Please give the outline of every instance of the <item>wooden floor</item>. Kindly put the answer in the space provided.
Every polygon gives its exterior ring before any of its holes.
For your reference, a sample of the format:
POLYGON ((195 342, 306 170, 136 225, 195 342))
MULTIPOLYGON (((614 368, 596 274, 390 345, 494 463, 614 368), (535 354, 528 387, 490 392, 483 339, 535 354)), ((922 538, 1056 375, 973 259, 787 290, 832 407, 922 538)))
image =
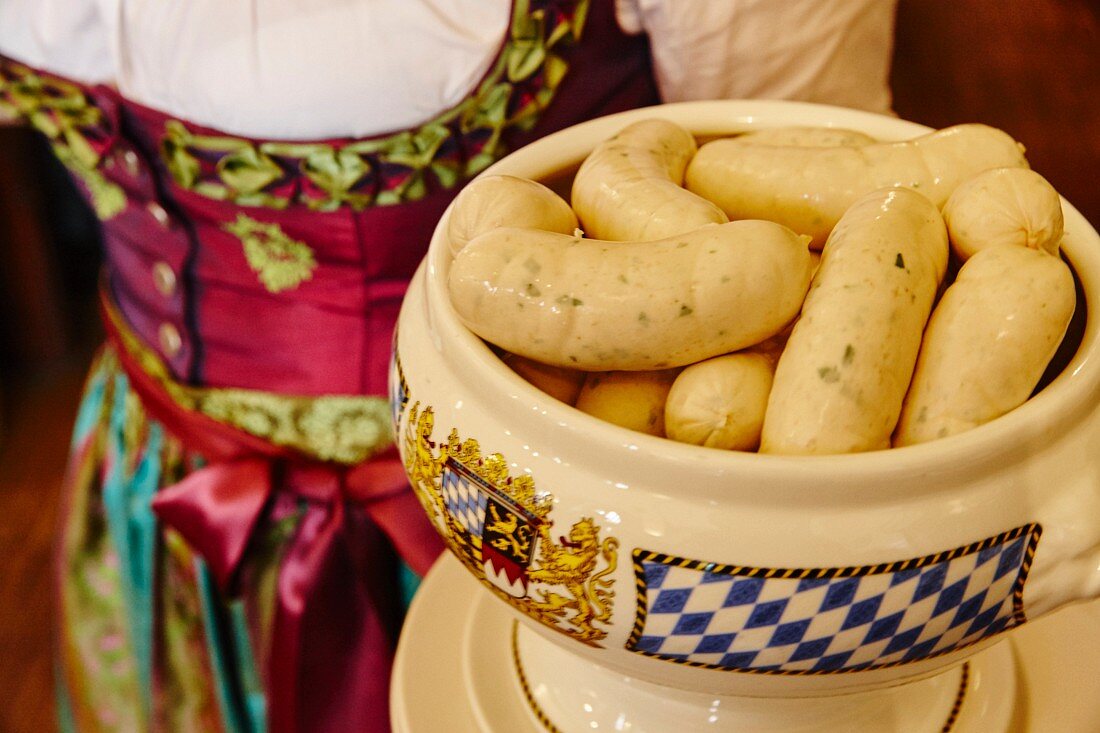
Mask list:
POLYGON ((4 699, 0 706, 0 730, 4 733, 45 733, 55 729, 52 695, 52 623, 54 615, 51 556, 56 535, 58 490, 64 472, 70 431, 88 360, 76 355, 47 368, 3 385, 4 421, 0 442, 0 552, 4 558, 0 566, 0 687, 4 699))

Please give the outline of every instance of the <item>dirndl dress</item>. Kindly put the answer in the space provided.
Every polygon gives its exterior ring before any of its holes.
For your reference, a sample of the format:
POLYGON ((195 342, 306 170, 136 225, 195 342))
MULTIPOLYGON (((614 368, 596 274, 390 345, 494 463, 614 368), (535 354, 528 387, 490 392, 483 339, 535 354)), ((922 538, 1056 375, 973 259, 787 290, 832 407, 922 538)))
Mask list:
POLYGON ((610 1, 513 0, 510 23, 486 73, 461 102, 416 126, 366 138, 272 140, 221 131, 137 102, 110 85, 81 83, 0 55, 0 112, 23 117, 46 136, 102 223, 105 260, 99 301, 108 338, 92 365, 77 418, 64 490, 64 523, 56 565, 58 608, 57 680, 63 731, 388 731, 388 673, 407 597, 443 547, 407 482, 393 443, 387 380, 392 332, 406 284, 423 256, 433 227, 462 183, 529 140, 594 116, 657 103, 647 41, 619 30, 610 1))

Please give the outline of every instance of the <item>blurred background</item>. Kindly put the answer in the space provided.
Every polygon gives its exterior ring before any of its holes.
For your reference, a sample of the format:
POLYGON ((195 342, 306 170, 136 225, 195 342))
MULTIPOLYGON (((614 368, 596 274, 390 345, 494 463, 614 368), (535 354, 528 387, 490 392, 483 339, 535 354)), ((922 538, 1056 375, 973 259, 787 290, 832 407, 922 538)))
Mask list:
MULTIPOLYGON (((58 488, 63 475, 70 431, 85 369, 101 337, 96 310, 95 288, 99 256, 96 223, 43 141, 26 129, 0 124, 0 687, 6 698, 0 709, 0 733, 54 731, 51 670, 52 590, 49 573, 58 512, 58 488)), ((1100 0, 960 0, 900 0, 892 81, 896 111, 901 117, 936 127, 977 121, 1000 127, 1025 144, 1032 167, 1047 178, 1095 227, 1100 225, 1100 97, 1100 0)))

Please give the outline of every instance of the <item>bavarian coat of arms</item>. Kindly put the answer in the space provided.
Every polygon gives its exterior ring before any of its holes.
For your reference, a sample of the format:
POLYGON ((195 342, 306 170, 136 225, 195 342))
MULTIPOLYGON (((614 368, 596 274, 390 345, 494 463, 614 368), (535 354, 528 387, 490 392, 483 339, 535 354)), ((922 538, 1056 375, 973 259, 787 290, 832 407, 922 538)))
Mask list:
POLYGON ((432 407, 415 402, 409 410, 401 446, 408 477, 422 503, 451 550, 475 576, 509 604, 552 628, 596 647, 606 636, 614 602, 613 573, 617 566, 618 539, 600 536, 601 528, 591 517, 580 517, 566 533, 555 536, 551 493, 537 491, 532 475, 509 476, 507 460, 499 454, 483 455, 476 439, 461 439, 454 428, 442 444, 433 440, 435 416, 432 407))

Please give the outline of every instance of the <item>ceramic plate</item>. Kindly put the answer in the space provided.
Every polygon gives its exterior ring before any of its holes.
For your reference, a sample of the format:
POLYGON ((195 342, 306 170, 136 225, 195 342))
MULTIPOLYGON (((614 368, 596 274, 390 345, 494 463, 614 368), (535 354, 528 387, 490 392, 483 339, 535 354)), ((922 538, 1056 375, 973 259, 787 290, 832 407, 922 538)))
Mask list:
MULTIPOLYGON (((391 696, 391 711, 395 733, 544 733, 548 729, 536 721, 514 672, 511 637, 513 621, 504 607, 482 591, 479 585, 449 553, 433 567, 411 606, 396 658, 391 696)), ((1095 733, 1100 727, 1100 601, 1072 606, 1014 631, 1009 642, 1017 659, 1019 696, 1012 733, 1095 733)), ((984 733, 979 726, 971 725, 959 733, 984 733)), ((969 721, 977 711, 967 711, 969 721)))

